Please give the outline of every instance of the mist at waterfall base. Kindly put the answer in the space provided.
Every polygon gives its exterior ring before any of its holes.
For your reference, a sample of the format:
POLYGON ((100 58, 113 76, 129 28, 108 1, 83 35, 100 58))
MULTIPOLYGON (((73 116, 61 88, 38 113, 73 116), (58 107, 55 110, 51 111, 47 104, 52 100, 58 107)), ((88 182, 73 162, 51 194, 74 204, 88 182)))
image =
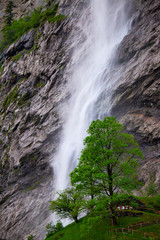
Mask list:
MULTIPOLYGON (((81 17, 78 22, 76 27, 77 31, 74 32, 74 46, 72 46, 74 49, 69 67, 70 71, 69 77, 71 78, 70 83, 70 89, 71 97, 68 103, 63 106, 68 114, 66 117, 61 114, 64 119, 64 126, 58 151, 53 160, 54 178, 54 196, 57 191, 66 189, 70 184, 69 174, 77 165, 83 145, 83 140, 87 134, 86 132, 92 120, 99 118, 102 119, 110 114, 111 104, 111 98, 113 90, 119 77, 119 72, 114 70, 114 59, 118 46, 129 30, 131 21, 128 14, 131 2, 128 0, 90 0, 88 3, 88 7, 83 11, 81 17)), ((66 220, 64 224, 68 223, 66 220)))

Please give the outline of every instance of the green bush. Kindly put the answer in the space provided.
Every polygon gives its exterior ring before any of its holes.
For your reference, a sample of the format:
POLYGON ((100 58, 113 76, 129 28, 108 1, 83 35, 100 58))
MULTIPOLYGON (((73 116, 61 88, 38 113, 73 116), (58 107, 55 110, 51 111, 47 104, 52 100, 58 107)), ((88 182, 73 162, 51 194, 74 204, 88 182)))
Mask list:
POLYGON ((46 237, 47 238, 51 236, 57 232, 63 229, 63 226, 61 222, 57 222, 57 224, 56 225, 52 225, 51 221, 46 227, 47 232, 46 237))
POLYGON ((27 240, 33 240, 35 238, 33 237, 35 236, 31 235, 29 236, 28 236, 27 240))
POLYGON ((153 200, 153 206, 156 208, 160 208, 160 194, 156 196, 155 196, 153 200))

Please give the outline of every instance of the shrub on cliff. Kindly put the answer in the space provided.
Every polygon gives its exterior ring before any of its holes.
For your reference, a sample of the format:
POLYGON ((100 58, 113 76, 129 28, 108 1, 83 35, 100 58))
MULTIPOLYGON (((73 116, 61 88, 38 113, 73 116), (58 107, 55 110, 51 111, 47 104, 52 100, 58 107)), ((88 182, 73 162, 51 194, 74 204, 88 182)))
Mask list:
POLYGON ((14 13, 13 14, 13 9, 15 6, 13 2, 11 1, 9 1, 6 7, 5 12, 5 25, 7 26, 11 26, 11 25, 13 21, 14 13))
POLYGON ((27 240, 34 240, 34 236, 33 235, 29 235, 31 236, 28 236, 27 240))
POLYGON ((56 3, 50 8, 48 8, 45 10, 42 9, 42 7, 40 7, 34 10, 28 15, 18 20, 14 20, 11 24, 7 24, 2 31, 3 34, 0 39, 0 51, 1 53, 4 49, 6 47, 11 44, 15 41, 17 40, 24 34, 31 29, 39 27, 42 24, 46 21, 55 22, 60 21, 66 17, 60 14, 58 15, 56 15, 58 10, 58 3, 56 3))

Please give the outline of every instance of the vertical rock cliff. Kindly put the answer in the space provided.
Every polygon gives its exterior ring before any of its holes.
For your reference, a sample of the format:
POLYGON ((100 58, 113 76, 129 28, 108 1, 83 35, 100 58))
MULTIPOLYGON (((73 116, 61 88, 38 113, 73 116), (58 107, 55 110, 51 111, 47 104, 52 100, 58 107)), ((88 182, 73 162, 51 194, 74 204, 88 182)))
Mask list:
POLYGON ((138 141, 144 154, 144 160, 141 164, 139 172, 140 178, 145 184, 146 187, 150 180, 150 176, 155 176, 155 183, 160 185, 160 63, 159 59, 160 49, 160 2, 155 0, 151 1, 144 1, 139 5, 133 22, 131 31, 124 39, 119 49, 117 64, 124 65, 124 72, 120 78, 113 97, 114 105, 112 112, 121 119, 121 121, 125 126, 128 132, 132 133, 138 141))
MULTIPOLYGON (((59 114, 62 104, 70 98, 70 92, 68 91, 69 79, 66 75, 66 70, 69 66, 73 49, 72 36, 74 36, 75 27, 82 12, 88 8, 85 0, 61 0, 59 11, 67 16, 66 20, 56 23, 45 22, 39 29, 33 29, 20 38, 17 42, 11 45, 0 57, 3 64, 0 70, 0 189, 0 237, 10 240, 26 240, 28 235, 33 234, 39 240, 43 240, 45 227, 50 220, 48 208, 49 201, 52 197, 52 184, 54 173, 50 164, 53 157, 58 147, 63 122, 59 114)), ((157 176, 155 180, 160 186, 160 117, 159 113, 160 105, 160 63, 159 59, 160 49, 160 0, 148 0, 146 1, 135 1, 135 14, 130 32, 123 40, 118 50, 116 58, 116 67, 123 70, 115 87, 112 99, 113 103, 112 113, 117 116, 125 126, 127 131, 134 134, 140 145, 145 157, 139 169, 140 180, 147 184, 151 174, 157 176)), ((25 4, 40 4, 39 1, 16 1, 21 7, 30 10, 30 6, 25 4)), ((4 11, 5 5, 1 6, 0 10, 1 16, 4 11)), ((18 16, 23 15, 25 11, 19 9, 18 16)))
POLYGON ((52 198, 52 190, 53 172, 50 163, 59 141, 59 134, 62 124, 61 118, 59 120, 58 110, 60 103, 68 97, 68 93, 66 90, 66 79, 63 73, 70 56, 70 47, 71 43, 68 38, 81 11, 85 4, 82 5, 82 1, 75 1, 75 4, 70 1, 62 1, 59 8, 60 13, 69 14, 66 20, 54 24, 47 22, 38 29, 30 31, 15 43, 10 46, 0 57, 3 64, 1 69, 0 84, 0 106, 1 110, 0 115, 0 209, 0 237, 13 240, 27 239, 27 236, 31 234, 36 235, 36 239, 44 239, 44 235, 45 227, 50 221, 49 217, 50 213, 48 210, 49 202, 52 198))

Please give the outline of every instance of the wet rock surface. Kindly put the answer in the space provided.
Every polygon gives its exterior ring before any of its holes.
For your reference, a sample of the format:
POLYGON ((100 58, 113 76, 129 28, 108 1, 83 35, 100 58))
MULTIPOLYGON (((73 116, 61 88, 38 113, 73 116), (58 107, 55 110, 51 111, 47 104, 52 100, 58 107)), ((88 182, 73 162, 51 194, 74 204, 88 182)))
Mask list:
POLYGON ((131 31, 124 39, 118 50, 118 64, 122 66, 124 70, 113 96, 113 103, 112 113, 119 117, 120 121, 125 125, 127 131, 135 136, 139 143, 144 154, 144 160, 141 164, 139 172, 140 179, 145 182, 145 186, 149 183, 151 174, 155 176, 155 183, 160 184, 160 63, 159 59, 160 51, 160 2, 155 0, 153 1, 148 0, 141 3, 133 21, 131 31))

